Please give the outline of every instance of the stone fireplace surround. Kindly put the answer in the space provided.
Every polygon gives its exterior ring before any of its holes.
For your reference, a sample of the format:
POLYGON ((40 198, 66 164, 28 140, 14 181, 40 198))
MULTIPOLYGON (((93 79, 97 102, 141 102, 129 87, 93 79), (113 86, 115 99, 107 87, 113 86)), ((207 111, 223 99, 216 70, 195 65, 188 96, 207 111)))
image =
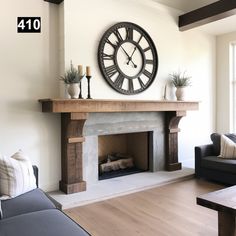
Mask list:
POLYGON ((152 153, 150 163, 151 171, 164 170, 172 171, 181 169, 181 163, 178 162, 178 134, 179 130, 178 125, 181 118, 186 115, 186 110, 198 110, 198 102, 180 101, 153 101, 131 100, 100 100, 60 99, 40 99, 43 112, 61 113, 61 143, 62 157, 61 155, 62 178, 60 182, 60 190, 68 194, 84 191, 86 190, 86 181, 90 183, 97 181, 98 175, 97 136, 101 134, 108 134, 123 133, 141 131, 151 131, 153 139, 152 153))
POLYGON ((165 169, 165 162, 164 131, 164 112, 135 112, 131 113, 92 113, 87 120, 84 127, 84 131, 85 141, 83 144, 83 154, 84 178, 88 184, 98 182, 98 137, 101 135, 122 134, 131 133, 146 132, 150 132, 149 141, 150 142, 149 149, 149 170, 153 172, 165 169))

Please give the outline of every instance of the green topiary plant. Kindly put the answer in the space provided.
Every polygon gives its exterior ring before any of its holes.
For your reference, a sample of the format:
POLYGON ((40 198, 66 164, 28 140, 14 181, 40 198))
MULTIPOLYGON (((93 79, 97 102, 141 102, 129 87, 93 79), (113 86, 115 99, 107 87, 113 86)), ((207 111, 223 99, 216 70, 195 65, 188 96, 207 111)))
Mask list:
POLYGON ((180 72, 172 72, 174 73, 170 74, 172 83, 175 87, 186 87, 191 85, 191 78, 190 76, 186 76, 184 71, 183 73, 180 72))
POLYGON ((79 83, 83 77, 83 76, 80 75, 78 70, 73 66, 72 62, 71 61, 70 68, 71 69, 66 70, 65 74, 64 76, 60 76, 60 79, 66 84, 68 84, 79 83))

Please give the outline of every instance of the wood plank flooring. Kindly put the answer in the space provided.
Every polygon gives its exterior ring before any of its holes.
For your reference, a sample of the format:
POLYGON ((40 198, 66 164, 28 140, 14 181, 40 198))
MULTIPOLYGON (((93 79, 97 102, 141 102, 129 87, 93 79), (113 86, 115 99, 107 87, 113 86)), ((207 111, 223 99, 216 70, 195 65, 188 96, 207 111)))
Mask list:
POLYGON ((65 213, 67 214, 87 230, 92 236, 217 236, 217 212, 197 205, 196 202, 196 197, 205 193, 224 188, 224 186, 219 185, 201 180, 191 179, 184 181, 175 183, 136 193, 88 205, 66 210, 65 213))

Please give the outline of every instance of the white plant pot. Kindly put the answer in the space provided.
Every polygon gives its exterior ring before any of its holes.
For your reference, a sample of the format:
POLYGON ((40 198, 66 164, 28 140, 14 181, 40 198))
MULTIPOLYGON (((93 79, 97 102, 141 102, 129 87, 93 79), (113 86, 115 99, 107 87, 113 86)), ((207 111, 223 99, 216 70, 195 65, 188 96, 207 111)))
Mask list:
POLYGON ((186 87, 177 87, 176 90, 175 95, 176 93, 176 97, 178 101, 184 101, 185 100, 186 92, 186 87))
POLYGON ((68 87, 68 93, 72 99, 77 99, 79 96, 80 89, 79 88, 79 83, 71 83, 73 84, 69 84, 68 87))

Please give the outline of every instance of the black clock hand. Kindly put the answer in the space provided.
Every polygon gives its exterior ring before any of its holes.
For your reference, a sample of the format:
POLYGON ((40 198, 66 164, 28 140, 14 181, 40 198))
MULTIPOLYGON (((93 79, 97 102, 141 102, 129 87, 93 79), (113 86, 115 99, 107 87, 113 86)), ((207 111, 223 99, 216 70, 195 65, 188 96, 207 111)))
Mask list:
MULTIPOLYGON (((121 47, 125 54, 127 55, 128 59, 127 65, 129 65, 130 60, 131 61, 135 69, 136 67, 137 69, 137 65, 132 61, 132 56, 134 52, 132 54, 131 57, 130 57, 126 51, 122 46, 121 44, 121 47)), ((135 51, 137 49, 133 50, 135 51)))
POLYGON ((137 67, 136 63, 135 65, 132 59, 132 57, 137 48, 138 47, 134 47, 134 49, 131 55, 132 56, 129 56, 127 64, 128 65, 130 61, 131 61, 135 68, 137 68, 137 67))
POLYGON ((135 69, 136 67, 137 69, 137 65, 133 62, 132 58, 130 59, 129 60, 127 63, 128 65, 130 60, 131 61, 135 69))
POLYGON ((127 55, 128 59, 129 61, 130 59, 130 58, 128 54, 124 48, 123 48, 121 44, 121 47, 126 55, 127 55))
POLYGON ((137 48, 136 46, 135 46, 133 51, 130 57, 132 61, 132 57, 137 48))

